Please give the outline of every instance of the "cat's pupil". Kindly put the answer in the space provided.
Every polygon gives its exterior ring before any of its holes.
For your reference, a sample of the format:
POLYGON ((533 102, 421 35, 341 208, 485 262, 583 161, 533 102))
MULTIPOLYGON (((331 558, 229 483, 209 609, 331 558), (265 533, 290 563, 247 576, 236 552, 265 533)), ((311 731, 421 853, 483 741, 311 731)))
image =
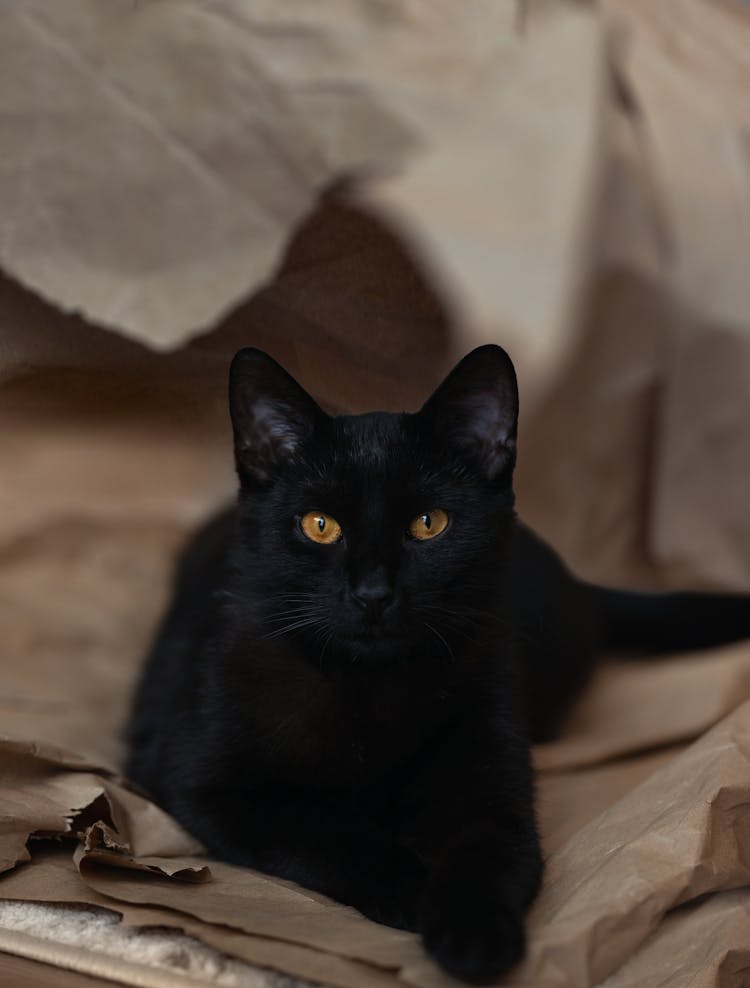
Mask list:
POLYGON ((319 516, 317 519, 318 528, 320 533, 323 533, 326 525, 325 517, 319 516))
POLYGON ((428 513, 422 516, 422 521, 425 527, 429 530, 431 527, 431 517, 428 513))

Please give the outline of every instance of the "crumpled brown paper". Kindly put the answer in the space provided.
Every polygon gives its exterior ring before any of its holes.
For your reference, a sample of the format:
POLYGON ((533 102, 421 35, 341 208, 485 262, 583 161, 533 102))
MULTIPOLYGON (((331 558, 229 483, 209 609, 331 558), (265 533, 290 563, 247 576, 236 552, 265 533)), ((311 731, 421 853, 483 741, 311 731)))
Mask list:
MULTIPOLYGON (((576 3, 366 3, 272 4, 34 0, 7 8, 0 23, 2 163, 0 182, 0 597, 3 630, 0 685, 0 897, 105 905, 133 925, 172 925, 249 961, 343 988, 448 984, 409 935, 379 927, 305 889, 202 859, 196 842, 121 779, 122 726, 140 659, 168 596, 171 562, 188 529, 234 490, 224 383, 231 353, 248 342, 267 348, 332 410, 416 407, 458 354, 490 338, 507 346, 518 366, 522 406, 518 508, 583 575, 610 583, 750 589, 750 323, 749 11, 730 0, 609 0, 600 7, 576 3)), ((506 983, 528 986, 742 985, 748 971, 750 650, 745 642, 699 656, 604 667, 577 707, 561 740, 535 751, 548 880, 529 918, 529 957, 506 983)), ((39 947, 0 930, 0 949, 40 957, 39 947)))

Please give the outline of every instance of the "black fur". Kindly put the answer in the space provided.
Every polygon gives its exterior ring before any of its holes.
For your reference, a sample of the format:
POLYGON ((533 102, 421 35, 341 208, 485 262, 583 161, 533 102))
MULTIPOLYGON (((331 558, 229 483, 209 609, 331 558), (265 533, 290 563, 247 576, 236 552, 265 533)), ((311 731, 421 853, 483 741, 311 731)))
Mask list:
POLYGON ((539 887, 542 865, 534 818, 529 739, 550 739, 593 664, 601 628, 603 598, 635 613, 641 598, 623 598, 576 583, 552 551, 514 519, 512 486, 517 414, 516 379, 508 356, 490 345, 465 358, 417 415, 374 413, 330 418, 267 354, 241 350, 232 365, 230 395, 240 487, 238 505, 195 536, 182 561, 175 598, 152 651, 134 706, 129 774, 220 858, 297 881, 356 907, 377 921, 421 932, 427 949, 447 971, 472 982, 490 981, 518 961, 524 950, 524 912, 539 887), (344 539, 330 546, 313 543, 300 530, 299 519, 310 510, 323 510, 341 523, 344 539), (422 543, 408 536, 410 519, 440 507, 451 522, 443 534, 422 543))

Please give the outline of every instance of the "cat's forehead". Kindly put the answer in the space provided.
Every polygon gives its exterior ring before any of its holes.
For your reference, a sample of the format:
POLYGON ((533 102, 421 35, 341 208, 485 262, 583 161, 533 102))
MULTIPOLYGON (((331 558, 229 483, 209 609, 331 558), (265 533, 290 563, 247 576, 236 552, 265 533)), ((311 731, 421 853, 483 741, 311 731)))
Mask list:
POLYGON ((303 470, 295 470, 293 486, 287 490, 298 511, 301 504, 327 511, 342 521, 352 524, 354 519, 370 527, 386 520, 402 526, 405 515, 436 506, 452 511, 474 502, 478 487, 470 472, 461 469, 450 453, 421 421, 419 414, 372 412, 354 416, 340 416, 330 419, 305 450, 303 470))
POLYGON ((384 412, 375 411, 362 414, 341 416, 334 419, 331 438, 337 461, 365 470, 384 468, 407 453, 408 447, 412 445, 412 431, 409 427, 409 416, 384 412))
POLYGON ((313 483, 334 495, 334 499, 365 499, 379 500, 379 494, 388 499, 423 485, 425 466, 414 415, 380 412, 371 412, 359 415, 337 417, 331 420, 328 429, 315 445, 315 451, 308 461, 312 469, 310 478, 313 483))

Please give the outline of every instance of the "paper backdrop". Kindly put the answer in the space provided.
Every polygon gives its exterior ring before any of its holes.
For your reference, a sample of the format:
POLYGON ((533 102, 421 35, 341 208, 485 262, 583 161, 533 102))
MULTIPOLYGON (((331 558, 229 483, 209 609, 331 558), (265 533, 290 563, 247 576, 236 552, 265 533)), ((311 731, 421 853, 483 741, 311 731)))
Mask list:
MULTIPOLYGON (((624 585, 750 589, 750 11, 735 0, 613 0, 603 3, 298 2, 27 0, 0 13, 0 545, 2 796, 0 897, 107 904, 131 923, 179 926, 235 955, 335 986, 442 984, 415 941, 288 885, 195 858, 197 846, 119 779, 122 723, 139 662, 165 601, 173 556, 190 528, 234 491, 224 385, 230 355, 248 342, 266 348, 333 411, 416 408, 456 358, 490 339, 507 347, 519 371, 522 412, 517 490, 519 511, 587 578, 624 585), (29 836, 69 836, 53 847, 29 836)), ((539 750, 541 818, 549 857, 546 886, 531 915, 529 956, 509 985, 741 985, 750 931, 747 860, 750 788, 750 648, 742 643, 713 654, 603 670, 558 744, 539 750)))

